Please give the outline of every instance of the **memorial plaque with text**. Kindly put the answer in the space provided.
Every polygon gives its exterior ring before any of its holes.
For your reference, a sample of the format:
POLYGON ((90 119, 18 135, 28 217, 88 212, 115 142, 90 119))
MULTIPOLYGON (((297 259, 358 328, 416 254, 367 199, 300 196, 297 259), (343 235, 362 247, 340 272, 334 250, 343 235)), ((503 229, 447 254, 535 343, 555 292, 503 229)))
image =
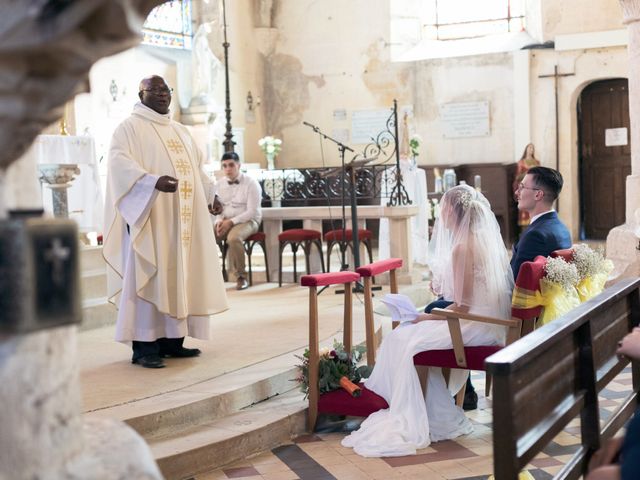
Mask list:
POLYGON ((440 119, 444 138, 457 138, 486 136, 490 136, 489 107, 489 101, 482 102, 449 103, 440 106, 440 119))

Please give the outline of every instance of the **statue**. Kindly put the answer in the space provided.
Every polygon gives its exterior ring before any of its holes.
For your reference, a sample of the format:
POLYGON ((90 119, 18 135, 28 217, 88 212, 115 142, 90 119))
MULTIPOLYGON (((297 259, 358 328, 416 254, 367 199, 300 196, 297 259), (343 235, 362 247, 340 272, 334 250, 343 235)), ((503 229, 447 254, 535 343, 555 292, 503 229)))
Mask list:
POLYGON ((193 73, 192 84, 192 99, 189 106, 204 105, 215 105, 214 90, 216 80, 222 64, 210 49, 208 39, 206 26, 202 23, 198 28, 193 40, 192 55, 192 69, 193 73))

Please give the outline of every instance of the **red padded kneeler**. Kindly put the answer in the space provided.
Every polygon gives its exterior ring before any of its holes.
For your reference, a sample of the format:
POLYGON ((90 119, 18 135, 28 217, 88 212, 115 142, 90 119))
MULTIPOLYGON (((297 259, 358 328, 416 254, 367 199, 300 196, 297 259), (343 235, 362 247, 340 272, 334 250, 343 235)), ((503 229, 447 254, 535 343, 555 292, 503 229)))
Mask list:
POLYGON ((389 408, 387 402, 380 396, 365 387, 363 383, 360 383, 361 393, 360 397, 353 397, 343 389, 340 389, 323 394, 319 396, 318 405, 318 413, 329 413, 353 416, 366 417, 379 410, 389 408))

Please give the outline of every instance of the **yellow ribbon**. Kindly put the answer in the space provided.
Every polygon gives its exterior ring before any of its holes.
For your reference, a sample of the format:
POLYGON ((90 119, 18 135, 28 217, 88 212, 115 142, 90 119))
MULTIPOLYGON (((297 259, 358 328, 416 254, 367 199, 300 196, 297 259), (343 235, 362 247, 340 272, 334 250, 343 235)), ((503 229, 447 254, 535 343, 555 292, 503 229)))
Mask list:
POLYGON ((540 282, 540 290, 533 291, 519 288, 514 289, 512 300, 512 306, 521 309, 526 309, 540 306, 544 307, 536 325, 541 326, 550 322, 563 315, 580 304, 580 299, 575 288, 566 291, 560 284, 543 279, 540 282))
POLYGON ((576 288, 581 301, 582 302, 586 301, 602 292, 608 277, 608 273, 603 272, 587 277, 578 283, 576 288))

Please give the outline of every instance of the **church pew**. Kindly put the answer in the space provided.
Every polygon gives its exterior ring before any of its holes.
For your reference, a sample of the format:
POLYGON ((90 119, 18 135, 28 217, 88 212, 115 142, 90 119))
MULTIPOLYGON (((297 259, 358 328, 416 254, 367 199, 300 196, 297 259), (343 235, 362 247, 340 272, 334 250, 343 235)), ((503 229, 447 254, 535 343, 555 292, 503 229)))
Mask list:
POLYGON ((562 317, 540 328, 486 359, 486 371, 494 377, 493 413, 493 443, 495 480, 516 480, 520 471, 559 433, 576 417, 580 418, 581 444, 578 450, 554 478, 576 478, 585 473, 590 456, 607 439, 612 437, 632 415, 637 402, 637 393, 640 389, 640 362, 632 361, 633 390, 610 418, 600 427, 598 393, 627 366, 629 360, 617 358, 616 351, 618 342, 640 322, 640 277, 621 281, 562 317))

